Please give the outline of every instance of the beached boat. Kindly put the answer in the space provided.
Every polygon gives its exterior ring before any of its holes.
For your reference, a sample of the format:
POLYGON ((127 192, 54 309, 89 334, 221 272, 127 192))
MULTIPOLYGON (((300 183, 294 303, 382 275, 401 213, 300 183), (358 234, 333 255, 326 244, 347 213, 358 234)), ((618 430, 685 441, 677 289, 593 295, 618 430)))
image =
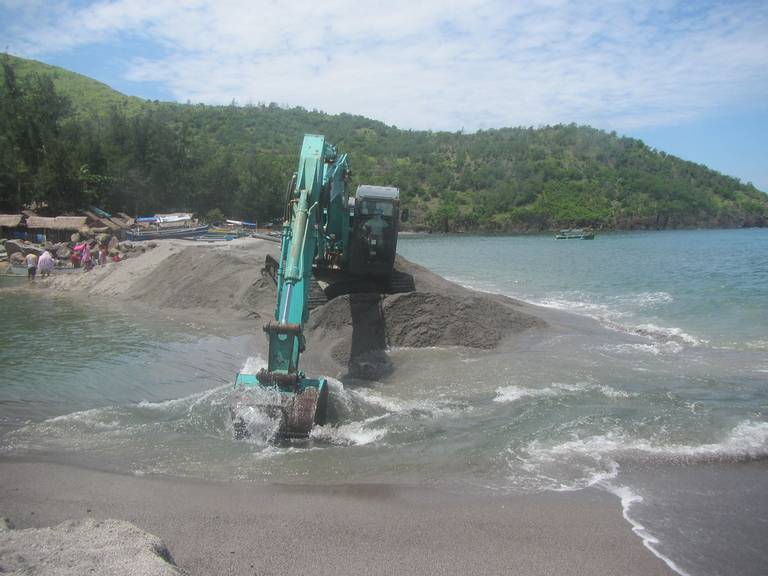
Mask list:
POLYGON ((153 240, 175 238, 193 238, 197 236, 202 236, 208 232, 209 225, 202 225, 204 226, 171 228, 163 229, 146 229, 148 230, 135 229, 127 231, 127 239, 131 241, 136 241, 153 240))
POLYGON ((555 239, 576 239, 589 240, 594 239, 595 235, 594 231, 591 229, 587 229, 575 228, 573 229, 562 229, 555 235, 555 239))

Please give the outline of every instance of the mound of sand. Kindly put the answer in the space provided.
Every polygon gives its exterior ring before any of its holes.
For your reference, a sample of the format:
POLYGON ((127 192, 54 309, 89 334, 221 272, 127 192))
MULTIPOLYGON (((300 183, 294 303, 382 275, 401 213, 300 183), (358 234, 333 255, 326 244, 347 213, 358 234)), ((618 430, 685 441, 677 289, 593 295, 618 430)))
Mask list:
POLYGON ((80 576, 86 574, 117 574, 141 576, 180 576, 184 574, 176 565, 162 540, 126 521, 85 519, 77 521, 67 521, 49 528, 33 528, 21 530, 0 530, 0 573, 27 574, 43 574, 53 576, 80 576))
MULTIPOLYGON (((347 369, 350 376, 375 377, 388 370, 387 349, 393 347, 420 347, 451 346, 492 349, 505 339, 526 330, 545 326, 533 307, 506 297, 472 291, 447 280, 398 256, 395 268, 414 277, 415 292, 391 295, 372 293, 362 293, 340 296, 313 310, 307 328, 308 349, 312 351, 311 358, 323 365, 347 369)), ((176 315, 203 325, 223 322, 234 329, 257 332, 274 313, 276 293, 274 282, 262 272, 266 255, 278 257, 279 244, 265 240, 244 238, 222 244, 158 241, 157 247, 137 257, 88 272, 60 276, 49 283, 61 290, 79 291, 133 304, 151 314, 176 315)))
POLYGON ((494 349, 503 339, 531 328, 545 326, 544 322, 536 317, 518 309, 511 300, 472 292, 448 294, 420 291, 390 295, 374 294, 355 294, 338 297, 312 312, 307 328, 309 348, 325 347, 334 361, 348 369, 350 377, 377 378, 389 372, 391 366, 384 350, 393 347, 408 347, 412 348, 457 346, 481 349, 494 349))
POLYGON ((272 282, 261 274, 266 253, 277 251, 269 244, 258 242, 253 245, 251 250, 241 249, 241 246, 191 246, 170 255, 140 282, 134 285, 127 293, 127 297, 153 307, 188 310, 193 309, 213 313, 241 317, 268 314, 274 309, 276 291, 272 282))

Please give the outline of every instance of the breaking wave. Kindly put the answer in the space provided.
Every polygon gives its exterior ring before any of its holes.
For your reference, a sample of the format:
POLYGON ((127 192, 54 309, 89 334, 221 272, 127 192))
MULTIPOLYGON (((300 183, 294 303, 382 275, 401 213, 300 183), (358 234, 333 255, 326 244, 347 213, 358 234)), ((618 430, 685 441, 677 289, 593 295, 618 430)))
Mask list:
POLYGON ((640 537, 644 545, 649 551, 666 564, 672 570, 683 576, 690 576, 689 573, 685 572, 679 565, 669 558, 658 551, 657 547, 659 541, 646 527, 631 516, 631 508, 636 504, 643 502, 643 497, 627 486, 618 486, 608 482, 601 482, 600 486, 620 499, 622 510, 622 516, 631 526, 634 533, 640 537))
POLYGON ((621 431, 610 431, 604 434, 572 439, 558 444, 548 445, 539 440, 533 440, 520 449, 509 448, 507 461, 514 474, 509 478, 515 486, 527 489, 567 491, 583 489, 617 477, 622 460, 652 460, 684 464, 710 462, 735 462, 768 459, 768 422, 747 420, 740 423, 730 430, 721 441, 696 445, 672 443, 649 439, 633 438, 621 431))
POLYGON ((610 329, 647 338, 650 342, 646 344, 631 344, 618 351, 625 352, 632 350, 649 352, 653 354, 668 353, 677 354, 687 346, 700 346, 710 343, 705 339, 699 338, 686 332, 680 328, 660 326, 652 323, 632 324, 631 320, 637 315, 633 310, 644 312, 661 305, 674 302, 673 296, 666 292, 644 292, 640 293, 613 297, 608 304, 591 302, 588 296, 578 293, 575 300, 564 297, 555 297, 531 300, 534 304, 584 315, 594 319, 610 329))
POLYGON ((588 392, 596 393, 611 399, 628 398, 636 396, 636 394, 616 389, 607 385, 603 385, 584 383, 570 384, 564 383, 555 383, 550 386, 542 388, 530 388, 514 385, 497 388, 493 401, 499 403, 511 403, 526 398, 551 397, 569 394, 575 394, 588 392))
POLYGON ((672 328, 662 327, 649 323, 636 326, 630 330, 634 333, 667 342, 676 342, 693 346, 698 346, 709 342, 691 335, 678 328, 672 328))

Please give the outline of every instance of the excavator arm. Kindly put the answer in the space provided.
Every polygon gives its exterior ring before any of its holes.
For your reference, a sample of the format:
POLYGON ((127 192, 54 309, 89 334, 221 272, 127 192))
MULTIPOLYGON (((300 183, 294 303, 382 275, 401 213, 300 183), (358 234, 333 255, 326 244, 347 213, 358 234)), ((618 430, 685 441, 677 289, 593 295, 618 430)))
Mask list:
MULTIPOLYGON (((271 269, 277 268, 276 280, 277 294, 274 316, 264 327, 268 340, 268 365, 257 374, 237 374, 236 387, 248 388, 261 387, 279 391, 279 406, 269 403, 269 414, 280 408, 279 436, 291 438, 308 436, 314 424, 325 424, 328 399, 328 385, 324 378, 308 378, 300 369, 300 358, 305 348, 304 327, 309 315, 310 291, 313 273, 326 284, 324 295, 328 298, 351 292, 393 293, 414 290, 413 278, 403 273, 393 273, 399 221, 399 189, 391 187, 360 185, 353 202, 347 191, 350 170, 346 154, 341 154, 321 136, 308 134, 304 137, 298 169, 289 187, 282 231, 279 263, 267 262, 271 269)), ((236 436, 247 436, 246 423, 233 412, 236 436)))
POLYGON ((308 379, 299 368, 300 355, 305 349, 304 327, 309 315, 308 303, 313 264, 347 249, 342 243, 348 236, 348 223, 345 218, 346 186, 349 170, 346 155, 338 156, 334 147, 326 142, 323 136, 305 135, 298 169, 289 198, 282 233, 280 258, 277 279, 277 302, 274 317, 264 327, 268 340, 268 365, 257 374, 238 374, 236 386, 258 386, 275 387, 280 390, 282 398, 282 417, 279 434, 285 437, 306 437, 314 423, 324 424, 328 393, 326 379, 308 379))

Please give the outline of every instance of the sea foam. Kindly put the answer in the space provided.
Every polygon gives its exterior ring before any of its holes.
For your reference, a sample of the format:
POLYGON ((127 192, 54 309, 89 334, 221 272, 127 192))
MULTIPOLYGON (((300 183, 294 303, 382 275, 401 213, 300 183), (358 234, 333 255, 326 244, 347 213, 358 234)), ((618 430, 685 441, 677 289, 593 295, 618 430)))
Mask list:
POLYGON ((574 384, 566 383, 553 383, 552 385, 542 388, 530 388, 514 385, 497 388, 493 401, 499 403, 511 403, 526 398, 548 397, 589 392, 597 393, 611 399, 628 398, 636 396, 636 394, 621 390, 605 385, 586 383, 578 383, 574 384))

